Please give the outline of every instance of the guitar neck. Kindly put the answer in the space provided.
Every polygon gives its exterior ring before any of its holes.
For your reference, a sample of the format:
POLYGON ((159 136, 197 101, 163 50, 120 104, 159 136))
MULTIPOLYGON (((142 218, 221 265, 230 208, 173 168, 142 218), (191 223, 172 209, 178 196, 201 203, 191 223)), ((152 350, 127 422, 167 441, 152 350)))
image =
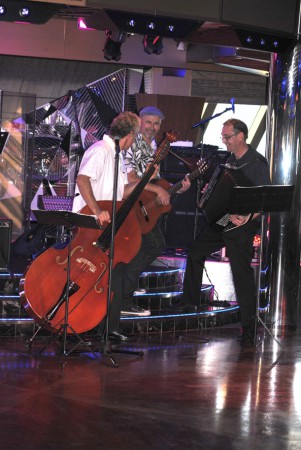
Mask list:
MULTIPOLYGON (((200 167, 194 171, 187 175, 186 179, 187 178, 191 181, 192 181, 200 175, 204 173, 204 171, 208 169, 208 165, 206 163, 205 166, 202 168, 200 167)), ((183 180, 181 180, 175 184, 168 189, 168 192, 170 196, 174 194, 181 189, 183 180)))

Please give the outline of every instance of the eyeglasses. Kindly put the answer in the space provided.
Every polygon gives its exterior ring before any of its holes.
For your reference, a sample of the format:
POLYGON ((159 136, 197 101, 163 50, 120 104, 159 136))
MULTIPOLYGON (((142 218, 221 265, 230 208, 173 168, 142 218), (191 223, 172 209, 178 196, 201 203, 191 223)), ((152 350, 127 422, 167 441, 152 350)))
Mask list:
POLYGON ((227 141, 229 140, 234 136, 238 135, 240 132, 235 132, 237 133, 233 133, 232 135, 224 135, 220 137, 222 141, 227 141))

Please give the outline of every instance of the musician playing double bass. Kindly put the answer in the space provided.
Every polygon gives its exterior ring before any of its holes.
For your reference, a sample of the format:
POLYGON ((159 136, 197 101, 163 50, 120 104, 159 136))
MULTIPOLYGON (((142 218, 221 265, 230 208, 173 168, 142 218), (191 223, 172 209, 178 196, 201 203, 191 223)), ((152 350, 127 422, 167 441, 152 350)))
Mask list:
MULTIPOLYGON (((132 144, 140 129, 140 119, 136 114, 129 112, 125 112, 119 114, 113 121, 108 135, 105 134, 102 140, 95 143, 85 151, 79 170, 76 182, 76 188, 73 206, 73 212, 79 212, 86 205, 90 208, 91 212, 98 218, 100 225, 105 225, 111 222, 111 216, 109 210, 101 210, 98 201, 113 200, 114 173, 116 145, 119 145, 121 152, 127 150, 132 144), (113 141, 118 137, 118 143, 113 141)), ((121 304, 121 291, 122 263, 114 267, 112 274, 112 290, 114 294, 110 309, 109 326, 109 335, 110 339, 125 341, 129 337, 119 332, 119 324, 121 304)), ((120 158, 119 163, 117 194, 117 201, 120 201, 130 195, 137 183, 129 183, 126 172, 120 158)))
MULTIPOLYGON (((150 311, 142 308, 135 304, 133 300, 133 295, 137 287, 140 274, 159 256, 160 256, 165 248, 165 240, 162 234, 161 227, 159 219, 152 229, 147 233, 142 235, 142 241, 140 249, 138 253, 129 264, 127 264, 124 271, 122 308, 121 315, 127 315, 146 316, 150 315, 150 311)), ((146 106, 138 113, 141 120, 140 130, 130 149, 123 154, 127 168, 129 181, 136 182, 140 179, 150 163, 152 162, 157 147, 155 139, 160 129, 164 115, 162 111, 155 107, 151 106, 146 106)), ((170 196, 167 190, 154 182, 148 189, 156 195, 156 201, 162 205, 168 205, 170 202, 170 196)), ((182 186, 177 193, 180 194, 186 191, 190 186, 190 181, 185 178, 182 182, 182 186)))
MULTIPOLYGON (((215 224, 209 222, 204 213, 201 217, 199 225, 199 234, 194 242, 190 246, 188 253, 183 285, 183 297, 182 302, 177 308, 189 311, 197 310, 200 305, 200 293, 204 266, 206 258, 215 252, 224 247, 229 258, 237 300, 240 308, 242 332, 241 337, 242 342, 251 341, 254 331, 256 304, 256 286, 253 270, 251 266, 253 245, 253 239, 259 228, 259 215, 248 216, 236 214, 230 216, 230 220, 235 227, 226 232, 216 228, 215 224)), ((226 121, 223 125, 221 139, 231 154, 227 161, 227 165, 236 167, 246 180, 248 185, 257 186, 270 184, 267 160, 258 152, 246 143, 248 136, 248 129, 245 123, 240 120, 232 118, 226 121)))

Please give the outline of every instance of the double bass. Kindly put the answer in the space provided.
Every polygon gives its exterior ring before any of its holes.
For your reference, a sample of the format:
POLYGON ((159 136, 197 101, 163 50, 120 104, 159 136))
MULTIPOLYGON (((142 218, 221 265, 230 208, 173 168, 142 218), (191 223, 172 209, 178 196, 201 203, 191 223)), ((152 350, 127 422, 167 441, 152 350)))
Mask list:
MULTIPOLYGON (((99 324, 106 315, 109 268, 109 257, 108 253, 111 239, 112 225, 108 224, 103 230, 79 227, 73 231, 73 238, 69 245, 59 243, 48 249, 33 260, 26 270, 20 282, 19 291, 22 304, 27 313, 32 317, 38 325, 55 333, 64 324, 66 300, 68 295, 68 321, 67 334, 82 333, 90 330, 99 324), (70 275, 67 282, 67 269, 70 275)), ((170 143, 177 139, 177 133, 172 131, 167 133, 160 145, 152 163, 127 199, 116 204, 115 229, 115 246, 113 267, 120 262, 128 263, 138 252, 141 244, 141 231, 133 207, 139 196, 155 172, 155 168, 167 154, 170 143)), ((112 210, 112 201, 99 201, 100 209, 112 210)), ((86 205, 80 213, 87 214, 93 214, 86 205)))

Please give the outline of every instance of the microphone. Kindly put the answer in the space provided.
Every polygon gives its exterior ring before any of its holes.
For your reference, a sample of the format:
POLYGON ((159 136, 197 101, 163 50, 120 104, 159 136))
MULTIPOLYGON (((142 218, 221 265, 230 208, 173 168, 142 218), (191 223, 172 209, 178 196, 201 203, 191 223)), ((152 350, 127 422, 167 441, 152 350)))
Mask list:
POLYGON ((118 136, 114 136, 113 139, 115 143, 115 145, 119 147, 119 145, 120 137, 118 136))
POLYGON ((235 114, 235 98, 231 98, 230 101, 232 109, 233 114, 235 114))

